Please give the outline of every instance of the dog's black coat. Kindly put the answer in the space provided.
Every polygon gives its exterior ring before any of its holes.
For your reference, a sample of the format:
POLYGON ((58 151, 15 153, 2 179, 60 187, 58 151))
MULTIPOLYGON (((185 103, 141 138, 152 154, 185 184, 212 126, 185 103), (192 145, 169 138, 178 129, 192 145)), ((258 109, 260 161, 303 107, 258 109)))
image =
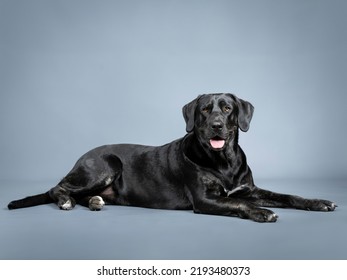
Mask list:
POLYGON ((246 162, 246 156, 238 144, 238 130, 248 131, 254 108, 250 103, 230 94, 206 94, 198 97, 182 108, 188 134, 182 138, 160 147, 155 147, 127 144, 101 146, 88 152, 79 159, 71 171, 56 186, 46 193, 11 202, 7 208, 13 209, 54 202, 62 209, 71 210, 77 203, 99 211, 105 203, 110 204, 166 209, 192 209, 196 213, 235 216, 261 222, 273 222, 277 220, 277 216, 273 211, 259 207, 287 207, 307 210, 332 211, 337 207, 332 201, 314 199, 306 199, 296 196, 275 193, 258 188, 254 184, 251 171, 246 162))

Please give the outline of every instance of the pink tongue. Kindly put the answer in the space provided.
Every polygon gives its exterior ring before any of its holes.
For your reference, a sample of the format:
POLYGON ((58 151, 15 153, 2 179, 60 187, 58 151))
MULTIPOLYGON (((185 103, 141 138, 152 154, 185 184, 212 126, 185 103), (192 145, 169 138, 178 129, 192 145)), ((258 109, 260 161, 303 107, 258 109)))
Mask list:
POLYGON ((210 139, 210 143, 213 148, 218 149, 223 148, 224 144, 225 144, 225 140, 218 140, 210 139))

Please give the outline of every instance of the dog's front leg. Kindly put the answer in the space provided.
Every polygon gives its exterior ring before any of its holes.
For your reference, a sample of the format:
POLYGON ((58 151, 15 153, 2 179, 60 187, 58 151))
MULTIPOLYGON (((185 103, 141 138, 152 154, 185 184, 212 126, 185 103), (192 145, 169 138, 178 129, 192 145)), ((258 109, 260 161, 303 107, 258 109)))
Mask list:
POLYGON ((257 222, 275 222, 278 217, 274 212, 270 210, 257 207, 253 204, 242 199, 237 198, 223 197, 208 197, 195 202, 193 206, 194 206, 194 212, 196 213, 218 215, 231 216, 235 216, 246 219, 250 219, 257 222))
POLYGON ((221 180, 210 174, 206 174, 200 177, 201 183, 197 187, 190 189, 189 198, 190 196, 193 207, 194 213, 240 217, 246 219, 250 219, 257 222, 275 222, 278 217, 273 211, 257 207, 255 204, 242 197, 236 196, 228 196, 221 180))
POLYGON ((304 210, 321 211, 334 211, 337 206, 335 203, 327 200, 317 199, 307 199, 299 196, 284 194, 277 193, 266 190, 260 189, 262 188, 255 187, 250 195, 250 201, 259 206, 275 207, 284 208, 292 208, 304 210))

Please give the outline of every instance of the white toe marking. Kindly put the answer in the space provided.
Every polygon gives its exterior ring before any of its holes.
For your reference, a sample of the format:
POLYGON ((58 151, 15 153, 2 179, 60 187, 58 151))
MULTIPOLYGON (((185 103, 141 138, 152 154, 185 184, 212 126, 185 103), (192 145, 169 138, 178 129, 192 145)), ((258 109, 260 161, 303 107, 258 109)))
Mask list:
POLYGON ((103 206, 105 205, 105 203, 102 198, 103 197, 98 196, 94 196, 95 200, 97 198, 99 200, 99 204, 103 206))
POLYGON ((72 207, 72 205, 71 200, 67 200, 61 207, 62 209, 67 210, 71 209, 72 207))

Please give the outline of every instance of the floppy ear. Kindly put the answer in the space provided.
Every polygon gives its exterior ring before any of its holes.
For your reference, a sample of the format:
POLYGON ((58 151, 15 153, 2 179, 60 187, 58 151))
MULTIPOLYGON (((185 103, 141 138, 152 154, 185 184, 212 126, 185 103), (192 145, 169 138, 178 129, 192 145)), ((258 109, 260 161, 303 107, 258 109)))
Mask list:
POLYGON ((238 119, 239 128, 244 132, 248 131, 253 114, 254 110, 254 108, 252 104, 248 102, 243 100, 236 97, 236 98, 238 105, 239 108, 238 119))
POLYGON ((186 130, 188 133, 192 131, 193 131, 195 123, 195 111, 197 104, 198 101, 201 96, 200 94, 199 96, 192 101, 185 105, 182 109, 183 115, 186 122, 186 130))

